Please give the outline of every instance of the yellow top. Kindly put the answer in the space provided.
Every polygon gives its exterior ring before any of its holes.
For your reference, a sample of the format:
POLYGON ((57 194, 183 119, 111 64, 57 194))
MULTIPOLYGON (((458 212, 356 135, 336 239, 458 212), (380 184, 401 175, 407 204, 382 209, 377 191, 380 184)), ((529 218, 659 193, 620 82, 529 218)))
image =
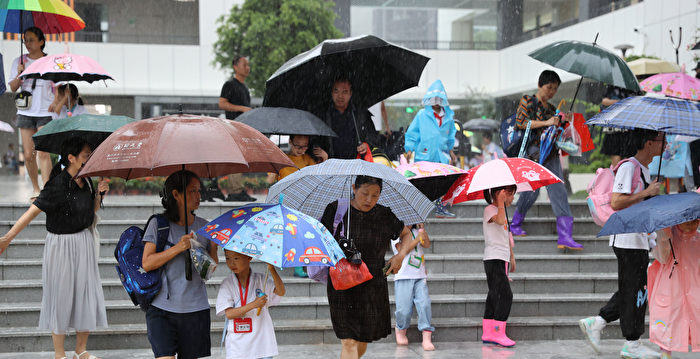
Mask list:
POLYGON ((280 170, 278 177, 278 181, 304 167, 314 165, 316 164, 315 160, 312 157, 305 153, 300 156, 287 155, 298 168, 290 167, 286 167, 280 170))

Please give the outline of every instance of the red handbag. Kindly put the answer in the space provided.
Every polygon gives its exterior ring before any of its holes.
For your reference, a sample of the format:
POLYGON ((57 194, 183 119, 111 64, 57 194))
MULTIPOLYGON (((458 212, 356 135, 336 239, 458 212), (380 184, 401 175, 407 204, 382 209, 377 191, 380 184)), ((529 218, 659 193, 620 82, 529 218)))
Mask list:
POLYGON ((329 267, 329 273, 333 286, 337 290, 345 290, 353 287, 372 279, 373 277, 365 263, 355 264, 350 263, 347 259, 343 258, 336 263, 335 267, 329 267))

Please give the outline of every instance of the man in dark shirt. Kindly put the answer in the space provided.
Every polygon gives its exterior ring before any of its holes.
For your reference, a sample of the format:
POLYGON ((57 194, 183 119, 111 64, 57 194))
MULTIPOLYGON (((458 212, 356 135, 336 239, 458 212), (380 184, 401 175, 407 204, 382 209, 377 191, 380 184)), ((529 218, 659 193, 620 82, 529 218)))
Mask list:
POLYGON ((371 116, 367 110, 358 110, 351 102, 352 92, 351 83, 346 79, 339 79, 334 82, 331 95, 333 104, 326 114, 325 121, 333 130, 338 136, 334 138, 327 137, 326 150, 330 158, 353 159, 358 155, 363 156, 375 146, 379 144, 379 135, 376 130, 372 121, 371 116))
MULTIPOLYGON (((234 120, 241 114, 250 110, 251 99, 249 89, 245 84, 245 80, 250 72, 250 67, 248 58, 243 56, 235 56, 232 63, 234 72, 233 78, 225 83, 222 88, 219 100, 219 108, 225 111, 226 118, 230 120, 234 120)), ((245 192, 243 185, 243 178, 241 174, 233 174, 229 176, 230 187, 228 196, 224 199, 227 201, 250 202, 257 201, 245 192)), ((218 187, 218 180, 214 180, 206 187, 207 192, 211 192, 215 196, 221 193, 218 187)), ((206 200, 211 199, 211 196, 207 196, 206 200)))
POLYGON ((222 88, 219 100, 219 108, 225 111, 226 118, 232 120, 236 119, 241 113, 249 111, 251 109, 250 105, 251 101, 249 89, 245 84, 245 80, 250 72, 249 59, 242 56, 235 56, 232 63, 234 72, 233 78, 225 83, 222 88))

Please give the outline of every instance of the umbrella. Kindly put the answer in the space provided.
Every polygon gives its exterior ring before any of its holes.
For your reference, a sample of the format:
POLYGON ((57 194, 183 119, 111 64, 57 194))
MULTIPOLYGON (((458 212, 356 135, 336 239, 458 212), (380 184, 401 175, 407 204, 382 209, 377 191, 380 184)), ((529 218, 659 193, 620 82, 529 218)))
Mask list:
POLYGON ((306 111, 291 108, 273 107, 263 107, 253 109, 240 115, 236 120, 246 124, 265 134, 307 135, 328 136, 337 137, 334 131, 320 119, 311 113, 306 111))
POLYGON ((83 176, 115 176, 127 179, 149 176, 166 176, 184 168, 195 173, 200 177, 211 178, 233 173, 252 172, 278 172, 281 168, 294 166, 293 162, 271 141, 258 131, 247 125, 233 121, 210 117, 181 114, 140 120, 123 126, 112 134, 95 150, 78 175, 83 176))
POLYGON ((195 234, 209 239, 225 249, 235 251, 281 268, 286 267, 309 266, 333 266, 345 256, 334 237, 319 221, 301 212, 287 207, 281 204, 251 204, 246 206, 235 208, 221 215, 198 230, 195 234))
POLYGON ((584 77, 590 78, 604 83, 637 92, 640 90, 639 85, 636 78, 623 59, 611 52, 599 46, 595 42, 591 43, 567 40, 553 43, 530 53, 529 56, 539 61, 569 72, 582 76, 577 86, 571 105, 570 111, 572 110, 582 81, 584 77))
POLYGON ((463 124, 463 129, 473 131, 495 131, 499 129, 500 125, 497 121, 491 119, 487 119, 485 116, 481 118, 473 119, 468 121, 463 124))
POLYGON ((401 164, 395 169, 406 178, 430 200, 433 201, 443 196, 456 180, 457 180, 468 171, 446 164, 425 161, 421 161, 408 164, 402 154, 401 159, 401 164))
POLYGON ((313 48, 296 56, 285 63, 267 80, 263 106, 296 108, 322 115, 331 102, 332 83, 339 77, 346 77, 352 84, 352 103, 357 107, 366 108, 406 89, 417 86, 423 70, 429 58, 397 45, 392 44, 374 36, 366 35, 350 38, 325 40, 313 48))
POLYGON ((483 199, 483 190, 493 188, 511 185, 517 185, 517 192, 530 191, 561 181, 556 175, 540 164, 525 158, 503 158, 487 162, 471 169, 456 182, 452 186, 444 197, 444 201, 452 204, 472 200, 483 199))
POLYGON ((630 69, 636 76, 653 74, 679 72, 680 68, 677 64, 662 60, 658 59, 645 58, 641 58, 627 63, 627 64, 630 69))
POLYGON ((361 160, 349 160, 331 159, 319 164, 306 167, 286 177, 271 187, 267 197, 267 202, 276 202, 283 193, 285 205, 303 212, 315 218, 320 218, 328 204, 340 198, 351 198, 352 192, 351 187, 356 176, 363 175, 380 178, 384 181, 378 204, 390 207, 394 214, 407 225, 423 223, 429 214, 434 208, 434 204, 396 170, 386 166, 361 160))
POLYGON ((642 81, 640 85, 644 91, 662 94, 667 96, 697 101, 700 101, 700 80, 680 72, 673 73, 667 73, 654 75, 642 81))
POLYGON ((700 194, 692 192, 674 194, 657 196, 616 212, 612 214, 599 233, 598 236, 626 233, 650 233, 665 228, 700 218, 700 194))
POLYGON ((0 121, 0 131, 8 132, 10 133, 14 133, 14 130, 10 124, 6 122, 0 121))
POLYGON ((84 139, 95 149, 113 132, 122 126, 137 120, 124 116, 95 115, 91 114, 83 114, 75 116, 51 121, 32 136, 36 150, 54 153, 60 153, 62 143, 67 139, 73 137, 80 137, 84 139))
POLYGON ((607 108, 586 121, 586 125, 595 125, 630 129, 637 128, 643 128, 673 134, 700 136, 700 103, 671 98, 659 98, 644 96, 633 96, 622 100, 607 108))
POLYGON ((64 81, 85 81, 91 83, 98 80, 114 79, 96 61, 86 56, 76 54, 64 53, 65 54, 48 55, 36 60, 24 70, 20 77, 26 79, 35 78, 57 82, 64 81))
MULTIPOLYGON (((28 28, 34 26, 40 28, 44 34, 52 34, 74 32, 85 28, 85 22, 77 15, 73 9, 64 2, 60 0, 18 0, 12 1, 6 0, 0 2, 0 31, 5 32, 22 34, 28 28)), ((22 43, 20 44, 21 54, 23 51, 22 43)), ((24 58, 20 55, 20 59, 24 58)))

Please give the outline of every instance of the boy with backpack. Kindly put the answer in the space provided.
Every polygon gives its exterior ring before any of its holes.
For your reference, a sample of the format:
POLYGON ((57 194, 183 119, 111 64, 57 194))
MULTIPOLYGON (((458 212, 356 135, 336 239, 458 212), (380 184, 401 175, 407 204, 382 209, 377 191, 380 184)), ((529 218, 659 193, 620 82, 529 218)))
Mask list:
MULTIPOLYGON (((660 354, 642 345, 639 339, 644 332, 647 303, 647 268, 649 264, 649 250, 655 246, 655 234, 637 233, 610 235, 610 243, 618 261, 618 290, 600 311, 598 316, 590 317, 580 320, 579 325, 589 343, 597 353, 600 353, 600 332, 608 323, 620 318, 621 331, 626 340, 620 354, 624 358, 658 358, 660 354)), ((610 206, 615 211, 623 209, 659 194, 660 182, 651 181, 648 166, 655 155, 661 153, 664 134, 656 131, 641 129, 634 129, 631 134, 637 141, 637 154, 618 166, 613 185, 610 206), (641 181, 633 178, 641 174, 641 181)))

